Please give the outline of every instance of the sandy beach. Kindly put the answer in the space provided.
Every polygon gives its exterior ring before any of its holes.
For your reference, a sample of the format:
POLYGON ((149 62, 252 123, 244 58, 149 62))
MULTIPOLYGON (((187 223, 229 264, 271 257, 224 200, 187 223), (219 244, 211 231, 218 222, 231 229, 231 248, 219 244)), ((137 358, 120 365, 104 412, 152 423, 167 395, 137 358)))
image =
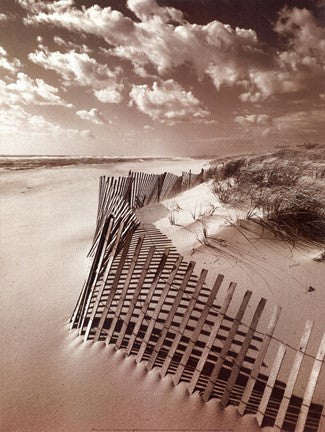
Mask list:
MULTIPOLYGON (((2 278, 1 303, 1 422, 0 429, 9 432, 65 431, 70 432, 133 430, 152 431, 236 431, 248 432, 258 430, 255 419, 250 416, 240 417, 232 406, 221 412, 215 399, 204 405, 197 394, 189 397, 183 385, 174 388, 168 375, 162 381, 156 370, 146 373, 142 364, 137 365, 132 358, 124 359, 121 351, 117 352, 103 343, 82 342, 75 332, 68 330, 68 322, 86 275, 86 257, 91 241, 95 225, 99 175, 125 175, 129 169, 158 173, 167 170, 178 175, 183 168, 198 172, 207 161, 185 160, 181 161, 119 163, 114 165, 55 168, 3 173, 1 183, 1 258, 2 278)), ((241 292, 248 288, 252 289, 257 299, 264 295, 272 305, 281 303, 284 309, 281 334, 276 335, 295 344, 300 337, 305 319, 315 319, 314 339, 310 345, 311 350, 315 349, 324 321, 319 268, 322 264, 311 263, 308 255, 289 257, 280 265, 284 268, 294 261, 300 263, 293 267, 292 273, 283 276, 279 271, 276 278, 269 274, 266 283, 243 270, 222 259, 216 261, 206 250, 198 248, 194 255, 198 265, 209 269, 211 276, 222 271, 228 280, 237 280, 241 292), (305 293, 308 283, 316 287, 312 295, 305 293)), ((155 225, 172 239, 179 252, 193 259, 192 250, 196 246, 196 228, 183 217, 182 224, 188 226, 186 230, 181 226, 171 226, 166 217, 158 219, 155 225)), ((208 185, 204 184, 177 197, 177 201, 182 208, 190 207, 200 199, 211 201, 208 185)), ((221 232, 227 242, 237 240, 221 232)), ((156 212, 147 212, 145 217, 149 221, 156 212)), ((269 252, 268 260, 274 260, 274 252, 269 252)), ((323 401, 324 395, 318 394, 319 401, 323 401)), ((165 206, 170 207, 171 203, 166 201, 165 206)))

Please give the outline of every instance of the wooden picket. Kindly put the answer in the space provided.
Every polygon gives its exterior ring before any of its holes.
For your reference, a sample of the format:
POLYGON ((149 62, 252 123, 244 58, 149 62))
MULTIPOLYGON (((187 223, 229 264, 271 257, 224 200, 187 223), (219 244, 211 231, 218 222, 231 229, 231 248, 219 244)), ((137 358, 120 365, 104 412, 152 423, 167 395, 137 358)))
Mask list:
POLYGON ((211 396, 220 398, 220 405, 223 409, 230 403, 238 405, 239 414, 254 413, 259 425, 273 425, 274 430, 285 430, 287 420, 296 425, 294 431, 315 430, 322 419, 315 421, 309 411, 325 358, 325 334, 322 340, 311 371, 302 403, 293 415, 290 411, 290 404, 294 404, 294 390, 312 331, 313 322, 307 322, 288 377, 281 400, 276 402, 273 391, 279 385, 278 379, 287 349, 286 343, 276 341, 278 350, 269 374, 264 364, 281 310, 279 306, 274 307, 267 329, 262 333, 258 328, 267 299, 261 298, 248 325, 243 321, 252 295, 251 291, 246 292, 233 318, 227 313, 234 296, 237 283, 231 282, 223 298, 219 299, 218 295, 224 276, 219 274, 211 290, 206 284, 208 270, 201 270, 200 275, 194 273, 195 262, 185 262, 172 245, 157 229, 148 235, 136 217, 134 209, 169 198, 204 181, 205 170, 198 174, 183 172, 181 178, 166 172, 159 175, 129 172, 127 177, 100 177, 95 233, 90 253, 91 264, 88 276, 84 284, 70 320, 72 328, 76 328, 85 339, 103 340, 125 351, 126 355, 134 354, 138 362, 145 360, 147 371, 158 366, 161 376, 171 373, 175 385, 185 380, 189 393, 200 390, 203 401, 207 401, 211 396), (238 354, 234 348, 239 345, 238 354), (243 342, 238 341, 239 334, 243 342))

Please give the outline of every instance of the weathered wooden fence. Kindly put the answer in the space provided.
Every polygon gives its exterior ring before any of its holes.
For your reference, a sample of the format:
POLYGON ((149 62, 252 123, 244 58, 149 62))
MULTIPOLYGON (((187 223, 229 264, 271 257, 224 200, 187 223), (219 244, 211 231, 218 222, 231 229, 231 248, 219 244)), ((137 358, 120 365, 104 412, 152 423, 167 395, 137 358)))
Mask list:
POLYGON ((103 340, 125 351, 126 355, 135 355, 138 362, 145 361, 147 370, 158 367, 161 375, 172 374, 175 385, 185 381, 190 393, 198 390, 205 402, 212 397, 219 399, 222 407, 232 404, 237 405, 239 414, 254 413, 260 426, 274 426, 274 430, 300 432, 321 430, 322 406, 311 403, 324 361, 325 349, 325 333, 306 384, 305 396, 301 399, 295 396, 294 391, 313 326, 312 322, 308 321, 295 355, 289 377, 286 383, 278 381, 279 372, 286 358, 287 344, 272 338, 280 313, 280 307, 275 307, 271 315, 266 330, 259 329, 267 301, 260 299, 249 321, 247 317, 253 292, 247 291, 239 302, 236 296, 236 283, 231 282, 224 296, 219 295, 224 277, 220 274, 211 288, 206 285, 207 269, 196 275, 194 262, 187 262, 177 252, 167 237, 163 235, 153 226, 141 226, 131 209, 170 196, 179 188, 183 190, 192 184, 191 175, 165 182, 168 175, 149 177, 131 172, 129 177, 114 180, 101 178, 101 182, 96 234, 92 249, 92 266, 71 318, 71 326, 78 329, 84 339, 103 340), (268 368, 265 361, 271 342, 279 346, 272 365, 268 368), (234 301, 239 305, 233 317, 228 311, 234 301))

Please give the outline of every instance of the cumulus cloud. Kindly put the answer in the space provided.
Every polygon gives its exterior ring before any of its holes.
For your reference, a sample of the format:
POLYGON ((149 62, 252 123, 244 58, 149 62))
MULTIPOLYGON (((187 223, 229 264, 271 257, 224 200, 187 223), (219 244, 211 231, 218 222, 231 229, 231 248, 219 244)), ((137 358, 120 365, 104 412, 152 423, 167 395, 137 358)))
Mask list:
POLYGON ((84 87, 91 87, 96 98, 102 102, 119 103, 122 99, 121 92, 123 88, 123 84, 119 80, 119 76, 121 72, 121 68, 115 68, 115 70, 110 70, 107 65, 100 64, 93 58, 91 58, 86 52, 79 53, 73 50, 63 53, 58 51, 52 52, 45 49, 38 50, 28 55, 29 60, 45 68, 56 71, 63 79, 64 85, 76 85, 84 87))
POLYGON ((33 79, 21 72, 19 72, 15 81, 8 84, 4 81, 0 79, 0 104, 17 105, 27 105, 31 104, 38 105, 59 105, 71 108, 72 106, 58 95, 59 90, 57 88, 45 83, 43 79, 33 79))
POLYGON ((6 21, 10 18, 7 17, 9 16, 3 13, 0 13, 0 22, 2 21, 6 21))
POLYGON ((9 105, 0 107, 0 135, 8 135, 12 136, 13 134, 26 137, 27 136, 44 136, 64 138, 79 138, 86 139, 93 138, 93 136, 89 130, 81 130, 69 128, 67 129, 60 126, 59 124, 47 121, 42 115, 33 115, 27 112, 24 108, 17 106, 7 106, 9 105))
POLYGON ((174 124, 178 122, 187 121, 200 122, 208 120, 210 113, 202 107, 200 102, 190 91, 186 92, 178 83, 173 80, 168 80, 158 84, 156 81, 151 88, 147 85, 133 85, 130 94, 131 104, 135 104, 140 111, 148 115, 153 119, 163 123, 174 124))
POLYGON ((127 6, 135 15, 135 20, 108 6, 103 8, 97 5, 78 9, 73 0, 62 0, 51 2, 28 0, 19 0, 20 4, 29 12, 24 23, 31 24, 49 24, 75 31, 99 36, 107 42, 109 54, 130 61, 140 76, 146 77, 146 66, 154 67, 159 75, 165 78, 167 73, 180 66, 187 65, 195 70, 199 78, 208 75, 218 91, 223 85, 238 86, 243 89, 239 99, 244 102, 259 102, 276 95, 296 92, 309 87, 312 76, 313 82, 319 82, 324 70, 325 29, 318 24, 312 14, 307 9, 291 8, 283 8, 273 29, 283 38, 284 49, 278 52, 261 44, 253 30, 233 27, 215 20, 203 25, 188 22, 180 11, 174 8, 159 6, 156 0, 128 0, 127 6))
POLYGON ((274 24, 274 30, 287 41, 286 48, 282 51, 278 52, 274 60, 273 69, 267 70, 250 69, 248 79, 244 84, 248 90, 239 96, 242 101, 257 102, 275 94, 292 93, 310 87, 311 84, 315 84, 323 79, 325 64, 325 28, 318 25, 312 13, 306 9, 300 9, 296 8, 290 9, 286 7, 280 12, 278 21, 274 24))
POLYGON ((16 73, 21 67, 22 66, 20 60, 16 58, 9 59, 7 51, 2 47, 0 45, 0 68, 4 69, 10 72, 11 73, 16 73))
POLYGON ((137 69, 143 71, 145 66, 149 64, 154 66, 161 75, 169 70, 187 64, 194 68, 199 75, 208 74, 219 88, 223 83, 229 84, 229 76, 232 76, 231 83, 240 77, 244 76, 248 63, 254 60, 254 56, 265 56, 259 48, 256 34, 253 30, 236 28, 214 21, 206 25, 191 24, 184 20, 182 13, 174 8, 160 7, 155 0, 128 0, 128 6, 135 14, 140 22, 135 21, 110 7, 102 8, 96 5, 79 10, 73 4, 63 5, 59 2, 51 3, 51 8, 43 2, 37 2, 21 0, 20 4, 31 12, 25 20, 26 24, 44 23, 51 24, 74 31, 79 31, 100 36, 112 47, 109 51, 111 55, 130 60, 137 69))
POLYGON ((93 108, 89 111, 85 110, 81 110, 76 112, 76 113, 81 119, 90 121, 98 125, 104 125, 110 123, 104 117, 102 113, 97 110, 99 109, 93 108))

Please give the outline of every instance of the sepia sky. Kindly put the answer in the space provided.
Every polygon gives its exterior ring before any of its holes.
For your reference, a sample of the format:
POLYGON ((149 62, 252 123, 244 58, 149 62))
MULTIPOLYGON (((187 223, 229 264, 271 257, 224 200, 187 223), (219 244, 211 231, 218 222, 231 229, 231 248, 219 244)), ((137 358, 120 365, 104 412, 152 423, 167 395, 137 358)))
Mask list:
POLYGON ((66 154, 124 156, 143 155, 164 156, 220 155, 257 150, 284 144, 298 144, 311 141, 323 142, 325 133, 325 0, 307 0, 61 0, 53 1, 31 0, 0 0, 0 154, 66 154))

